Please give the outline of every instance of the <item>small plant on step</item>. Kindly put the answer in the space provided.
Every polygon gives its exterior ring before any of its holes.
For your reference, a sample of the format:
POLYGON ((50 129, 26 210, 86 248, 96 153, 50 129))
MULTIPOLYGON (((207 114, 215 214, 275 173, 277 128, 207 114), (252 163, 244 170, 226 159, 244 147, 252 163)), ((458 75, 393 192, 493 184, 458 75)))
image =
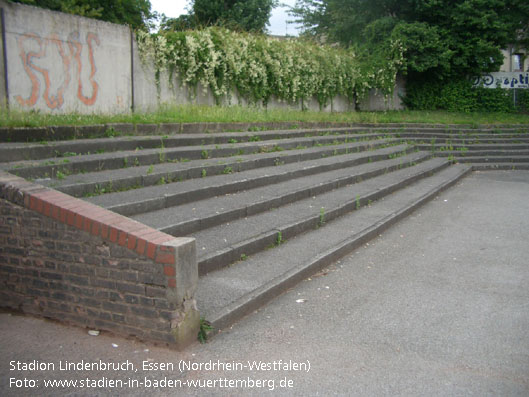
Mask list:
POLYGON ((278 246, 282 244, 284 242, 282 238, 282 232, 280 231, 278 231, 276 241, 276 246, 278 246))
POLYGON ((202 150, 201 154, 201 158, 203 159, 207 159, 209 158, 209 154, 207 150, 202 150))
POLYGON ((116 136, 116 132, 114 128, 112 127, 108 128, 107 128, 105 132, 106 137, 111 138, 111 137, 115 137, 116 136))
POLYGON ((322 227, 325 222, 325 210, 323 206, 320 210, 319 220, 318 223, 318 227, 322 227))
POLYGON ((161 142, 159 154, 159 161, 160 163, 164 163, 166 160, 166 155, 164 150, 165 148, 164 141, 162 137, 161 142))
POLYGON ((200 322, 200 326, 197 338, 199 342, 203 344, 206 343, 208 336, 208 332, 213 330, 214 329, 210 322, 208 321, 203 317, 201 317, 200 322))
POLYGON ((360 209, 361 204, 359 195, 356 195, 355 201, 356 205, 356 208, 357 210, 360 209))
POLYGON ((202 169, 201 173, 201 177, 204 178, 207 176, 207 172, 206 169, 202 169))

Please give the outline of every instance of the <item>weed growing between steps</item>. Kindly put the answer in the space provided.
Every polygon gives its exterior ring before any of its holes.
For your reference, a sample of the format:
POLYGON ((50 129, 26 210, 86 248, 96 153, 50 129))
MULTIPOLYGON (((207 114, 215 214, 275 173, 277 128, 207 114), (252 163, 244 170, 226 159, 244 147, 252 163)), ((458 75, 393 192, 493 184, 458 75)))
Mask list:
POLYGON ((318 223, 318 227, 320 227, 324 225, 325 221, 325 210, 323 206, 320 210, 319 220, 318 223))
POLYGON ((276 244, 274 245, 278 246, 282 245, 281 244, 285 242, 282 237, 282 232, 280 231, 278 231, 276 240, 276 244))
POLYGON ((208 336, 208 332, 212 331, 214 329, 210 322, 209 322, 203 317, 201 317, 200 322, 200 326, 197 338, 199 342, 203 344, 206 343, 208 336))

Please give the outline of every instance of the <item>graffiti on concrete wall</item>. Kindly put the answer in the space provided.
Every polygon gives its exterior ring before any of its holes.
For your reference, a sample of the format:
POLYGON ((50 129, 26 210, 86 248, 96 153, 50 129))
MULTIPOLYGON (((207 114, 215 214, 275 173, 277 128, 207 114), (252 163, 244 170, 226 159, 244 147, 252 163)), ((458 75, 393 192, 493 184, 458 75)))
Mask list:
POLYGON ((486 88, 494 88, 498 87, 507 89, 516 88, 529 88, 529 72, 494 72, 480 77, 476 77, 473 82, 474 86, 482 86, 486 88))
POLYGON ((97 69, 95 64, 94 51, 95 47, 101 45, 97 34, 89 32, 85 36, 86 47, 81 43, 79 32, 72 32, 65 41, 60 39, 57 34, 52 34, 44 39, 33 33, 27 33, 19 36, 17 43, 20 57, 24 70, 30 81, 31 87, 27 96, 18 95, 14 97, 21 106, 32 107, 37 103, 41 95, 48 109, 59 109, 64 103, 67 90, 72 83, 77 100, 87 106, 95 105, 100 87, 94 77, 97 69), (50 68, 43 66, 40 61, 44 62, 48 58, 52 58, 53 51, 57 51, 62 65, 52 64, 50 68), (51 74, 52 68, 60 73, 55 73, 55 81, 51 74), (87 50, 88 52, 83 58, 83 52, 87 50), (42 78, 44 88, 40 87, 42 78), (84 63, 88 58, 88 65, 84 63), (88 67, 90 71, 84 70, 88 67))

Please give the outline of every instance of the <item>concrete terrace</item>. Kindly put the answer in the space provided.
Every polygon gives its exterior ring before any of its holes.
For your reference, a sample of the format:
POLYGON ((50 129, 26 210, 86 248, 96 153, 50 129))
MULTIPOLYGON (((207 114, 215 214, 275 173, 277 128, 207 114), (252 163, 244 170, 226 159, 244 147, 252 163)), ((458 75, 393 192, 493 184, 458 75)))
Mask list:
POLYGON ((529 169, 529 136, 523 127, 507 127, 497 129, 456 126, 366 125, 349 127, 276 130, 245 132, 201 132, 158 135, 139 135, 31 143, 4 143, 0 149, 4 170, 130 218, 155 230, 177 237, 189 236, 196 239, 199 280, 196 296, 199 310, 219 331, 325 266, 330 265, 474 170, 499 169, 529 169))

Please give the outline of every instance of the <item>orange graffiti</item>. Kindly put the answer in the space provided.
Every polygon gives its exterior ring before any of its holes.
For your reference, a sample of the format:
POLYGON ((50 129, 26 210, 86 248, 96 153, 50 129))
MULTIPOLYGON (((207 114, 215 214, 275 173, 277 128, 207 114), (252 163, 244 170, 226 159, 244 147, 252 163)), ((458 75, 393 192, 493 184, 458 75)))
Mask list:
MULTIPOLYGON (((94 104, 96 100, 99 86, 98 84, 93 78, 95 74, 96 70, 93 53, 92 41, 95 41, 99 46, 100 44, 99 38, 94 33, 87 33, 86 40, 89 50, 89 59, 91 70, 89 78, 92 88, 92 96, 90 97, 83 96, 83 90, 81 78, 82 64, 80 56, 81 56, 82 46, 78 40, 71 40, 69 43, 70 49, 77 63, 78 84, 77 97, 86 105, 90 106, 94 104)), ((71 37, 75 37, 74 33, 71 37)))
POLYGON ((63 63, 64 78, 64 82, 58 89, 56 97, 48 98, 48 94, 50 83, 48 71, 43 72, 46 87, 44 97, 48 107, 52 109, 62 106, 64 102, 64 98, 63 96, 65 88, 69 85, 70 79, 70 57, 64 52, 62 41, 54 34, 50 37, 49 41, 53 42, 57 47, 63 63))
POLYGON ((86 38, 89 51, 89 59, 91 70, 89 78, 92 88, 92 97, 84 97, 83 93, 81 77, 82 73, 82 64, 81 59, 82 45, 76 38, 79 34, 75 32, 69 35, 68 45, 71 55, 67 54, 64 49, 62 40, 55 34, 43 40, 37 34, 29 33, 21 36, 18 41, 19 53, 25 70, 30 79, 32 87, 30 95, 28 99, 24 99, 19 94, 15 97, 21 106, 34 106, 38 99, 40 88, 40 82, 37 76, 34 72, 40 73, 44 80, 44 89, 43 98, 50 109, 60 108, 64 103, 64 93, 70 82, 71 78, 70 72, 71 60, 72 54, 77 63, 78 83, 77 96, 86 106, 91 106, 96 102, 99 85, 94 79, 96 69, 93 51, 93 42, 100 44, 99 38, 94 33, 88 33, 86 38), (55 96, 50 95, 50 89, 51 83, 48 70, 35 65, 32 61, 33 58, 41 58, 46 56, 46 51, 49 43, 55 44, 62 61, 64 79, 55 96), (30 39, 35 40, 39 46, 39 52, 25 52, 24 45, 25 41, 30 39))
POLYGON ((29 33, 21 36, 18 40, 19 53, 23 63, 23 66, 30 79, 32 84, 31 93, 28 99, 23 99, 19 94, 15 97, 21 106, 33 106, 37 102, 40 85, 39 80, 32 70, 36 68, 32 61, 33 57, 40 58, 45 54, 45 49, 42 49, 42 40, 37 35, 29 33), (39 45, 40 50, 38 53, 32 52, 26 53, 24 49, 24 42, 29 39, 34 39, 39 45))

